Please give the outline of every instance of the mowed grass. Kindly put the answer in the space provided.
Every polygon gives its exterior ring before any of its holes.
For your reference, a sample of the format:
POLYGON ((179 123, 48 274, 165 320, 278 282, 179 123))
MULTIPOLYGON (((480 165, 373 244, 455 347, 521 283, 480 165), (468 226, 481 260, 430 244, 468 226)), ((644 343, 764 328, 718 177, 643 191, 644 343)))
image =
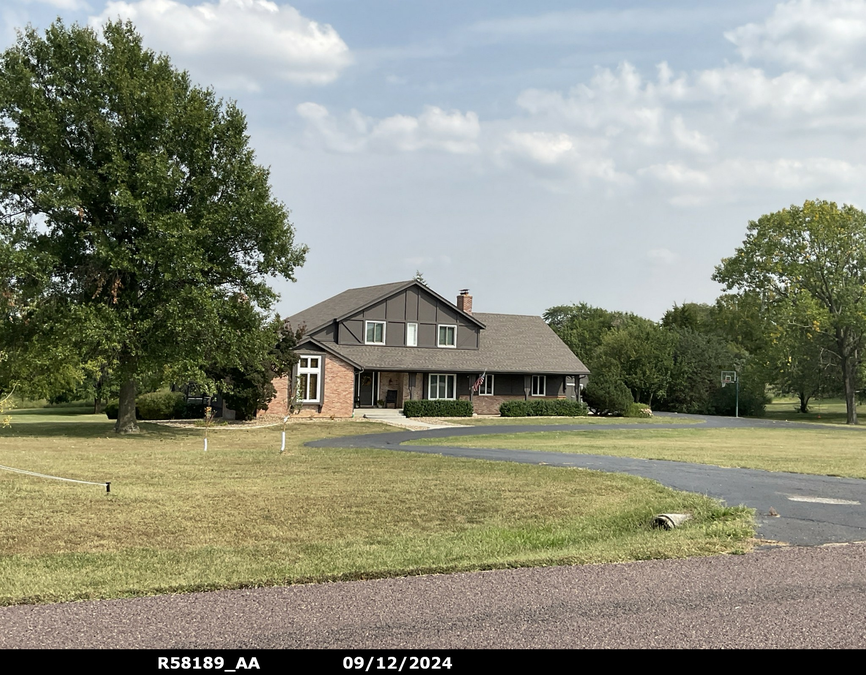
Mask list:
POLYGON ((725 508, 703 496, 677 492, 645 479, 580 470, 467 460, 375 450, 305 448, 305 440, 385 430, 378 424, 351 422, 298 423, 290 425, 286 454, 279 455, 280 428, 210 430, 208 453, 202 452, 202 431, 142 424, 145 434, 116 438, 106 420, 25 422, 22 416, 0 434, 0 465, 95 482, 112 481, 110 495, 100 486, 62 482, 0 471, 0 604, 47 602, 509 567, 637 560, 748 551, 754 531, 752 512, 743 508, 725 508), (661 512, 692 512, 696 520, 670 533, 650 528, 651 516, 661 512))
POLYGON ((531 450, 671 460, 728 467, 738 467, 811 474, 866 478, 866 429, 820 428, 815 429, 749 428, 723 429, 689 428, 671 430, 646 428, 632 430, 520 433, 430 439, 411 441, 407 445, 450 446, 531 450))
MULTIPOLYGON (((795 398, 777 398, 767 405, 765 417, 769 419, 803 422, 812 422, 820 424, 840 424, 845 425, 847 421, 847 413, 845 401, 841 399, 811 399, 808 407, 810 411, 804 414, 799 412, 799 401, 795 398)), ((858 404, 857 409, 858 418, 866 413, 866 407, 858 404)), ((860 422, 866 424, 866 418, 860 422)))
POLYGON ((513 417, 493 417, 459 418, 439 418, 443 421, 469 426, 490 426, 537 425, 541 426, 554 425, 567 425, 606 426, 614 424, 625 424, 638 426, 660 424, 697 424, 702 421, 683 417, 671 416, 644 418, 602 417, 587 416, 583 417, 513 417))

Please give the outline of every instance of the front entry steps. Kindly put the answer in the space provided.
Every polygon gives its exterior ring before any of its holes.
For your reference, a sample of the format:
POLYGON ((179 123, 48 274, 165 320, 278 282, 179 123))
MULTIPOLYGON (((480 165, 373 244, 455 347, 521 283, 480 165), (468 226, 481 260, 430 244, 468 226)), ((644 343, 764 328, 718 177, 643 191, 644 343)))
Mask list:
POLYGON ((438 422, 434 423, 424 422, 414 418, 406 418, 401 409, 354 409, 354 417, 362 417, 371 421, 375 421, 405 429, 418 431, 430 429, 454 427, 459 425, 438 422))

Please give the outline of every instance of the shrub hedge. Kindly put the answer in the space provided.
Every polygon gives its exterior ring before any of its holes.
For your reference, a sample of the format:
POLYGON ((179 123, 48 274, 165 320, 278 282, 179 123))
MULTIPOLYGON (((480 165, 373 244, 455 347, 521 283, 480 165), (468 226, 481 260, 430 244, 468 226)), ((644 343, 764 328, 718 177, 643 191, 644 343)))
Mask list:
MULTIPOLYGON (((179 392, 153 392, 136 397, 136 419, 142 420, 191 419, 200 419, 204 417, 204 403, 199 399, 187 401, 183 393, 179 392)), ((115 400, 108 403, 105 407, 104 411, 109 420, 116 420, 118 416, 119 402, 115 400)))
POLYGON ((539 399, 527 401, 516 400, 504 402, 500 406, 500 415, 504 417, 556 416, 574 417, 587 415, 588 411, 587 406, 579 401, 564 399, 539 399))
POLYGON ((136 405, 137 417, 146 420, 157 420, 178 419, 184 417, 186 410, 186 398, 182 392, 154 392, 141 395, 136 398, 136 405))
POLYGON ((616 376, 603 371, 601 374, 592 377, 583 393, 583 398, 593 412, 598 415, 621 415, 634 401, 632 394, 626 385, 616 376))
POLYGON ((649 418, 653 416, 652 411, 648 405, 640 403, 631 403, 623 412, 623 417, 640 418, 649 418))
POLYGON ((404 402, 403 409, 405 417, 471 417, 474 412, 473 404, 467 400, 411 400, 404 402))

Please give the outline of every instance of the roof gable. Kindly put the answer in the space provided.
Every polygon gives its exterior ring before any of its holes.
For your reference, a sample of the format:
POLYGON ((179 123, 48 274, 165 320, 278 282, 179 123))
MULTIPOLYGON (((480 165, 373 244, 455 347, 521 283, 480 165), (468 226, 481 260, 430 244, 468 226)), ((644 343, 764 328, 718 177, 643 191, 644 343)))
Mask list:
POLYGON ((352 289, 343 292, 285 319, 286 323, 295 328, 306 326, 305 334, 311 334, 333 322, 342 320, 414 286, 451 307, 458 314, 481 328, 485 327, 484 323, 471 314, 459 310, 456 305, 418 281, 412 280, 352 289))

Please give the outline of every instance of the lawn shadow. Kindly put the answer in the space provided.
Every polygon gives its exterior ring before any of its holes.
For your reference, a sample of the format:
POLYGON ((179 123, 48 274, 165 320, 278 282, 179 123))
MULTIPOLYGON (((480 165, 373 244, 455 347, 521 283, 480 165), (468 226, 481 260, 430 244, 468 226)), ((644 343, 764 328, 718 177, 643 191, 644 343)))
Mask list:
POLYGON ((180 428, 145 422, 139 422, 140 433, 136 434, 118 435, 114 433, 114 421, 90 421, 82 422, 70 417, 69 421, 34 422, 16 423, 14 419, 11 427, 0 429, 0 440, 4 439, 34 437, 104 438, 121 438, 133 441, 137 439, 146 440, 152 440, 158 438, 165 440, 185 438, 201 435, 203 430, 199 428, 180 428))

